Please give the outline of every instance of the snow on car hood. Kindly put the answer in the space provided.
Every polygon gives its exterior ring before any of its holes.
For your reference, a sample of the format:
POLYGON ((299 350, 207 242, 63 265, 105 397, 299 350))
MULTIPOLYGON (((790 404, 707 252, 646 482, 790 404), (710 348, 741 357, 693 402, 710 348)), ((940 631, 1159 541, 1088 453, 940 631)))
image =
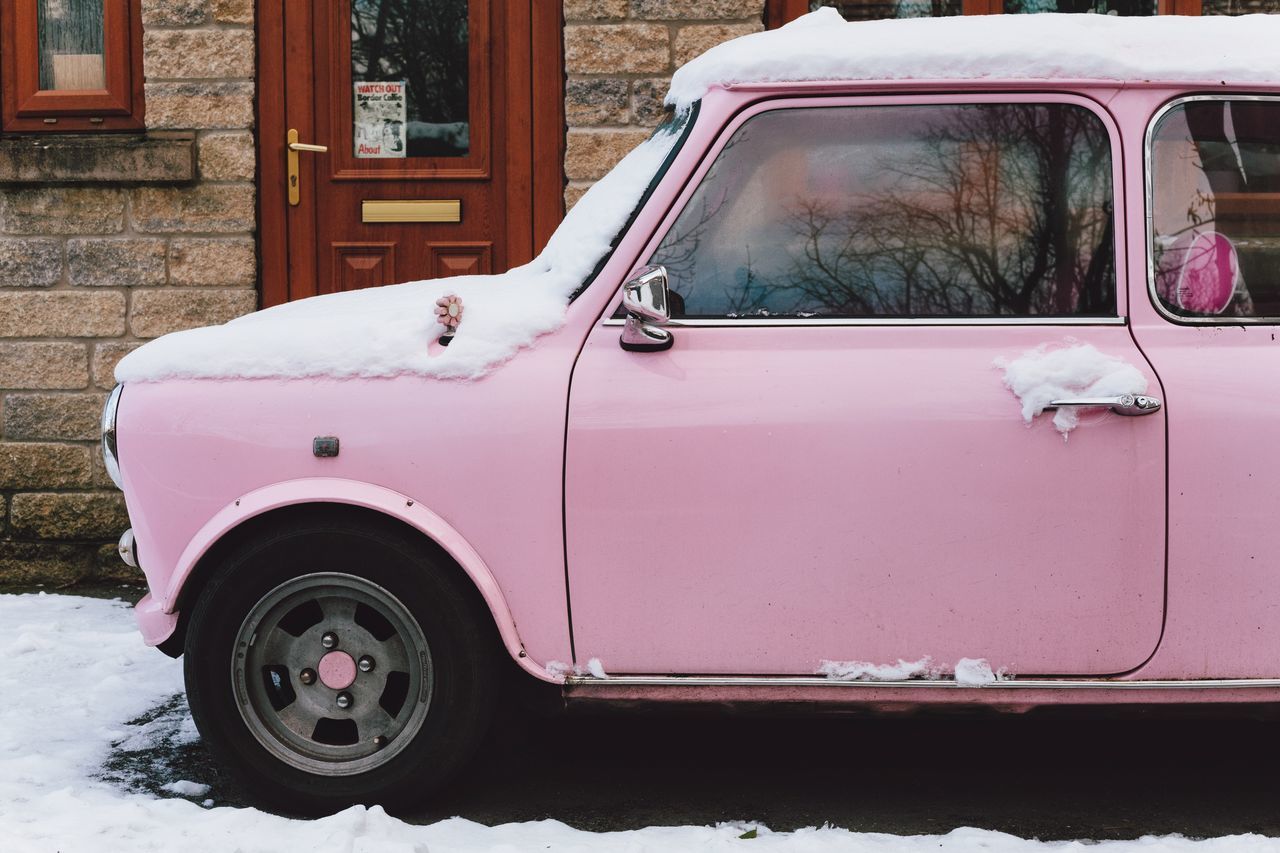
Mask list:
POLYGON ((1280 80, 1275 49, 1280 40, 1280 16, 1256 15, 1237 17, 1119 17, 1104 15, 1050 14, 898 19, 846 23, 835 9, 825 8, 802 17, 781 29, 749 35, 718 45, 675 72, 667 102, 683 108, 704 96, 712 87, 743 83, 840 80, 1083 79, 1126 81, 1269 82, 1280 80))
POLYGON ((630 216, 679 136, 675 131, 660 132, 634 150, 580 199, 535 261, 502 274, 428 280, 315 297, 267 309, 220 325, 173 333, 146 344, 121 360, 114 373, 118 383, 180 379, 389 377, 410 374, 451 378, 477 378, 562 324, 570 295, 588 278, 630 216), (465 318, 450 347, 429 353, 429 346, 444 330, 435 317, 435 299, 448 294, 458 294, 465 306, 465 318))

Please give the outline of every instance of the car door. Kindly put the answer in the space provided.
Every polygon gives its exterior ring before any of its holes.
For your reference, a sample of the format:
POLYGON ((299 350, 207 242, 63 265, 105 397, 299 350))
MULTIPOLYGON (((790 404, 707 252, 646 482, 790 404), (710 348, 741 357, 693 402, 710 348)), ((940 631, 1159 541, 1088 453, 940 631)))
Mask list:
POLYGON ((1160 652, 1151 662, 1152 678, 1273 678, 1280 675, 1280 620, 1275 619, 1280 580, 1277 570, 1277 458, 1273 448, 1280 412, 1276 378, 1280 371, 1280 97, 1272 93, 1195 93, 1153 90, 1126 94, 1117 109, 1136 118, 1152 117, 1145 140, 1136 121, 1130 152, 1131 174, 1146 175, 1146 234, 1136 227, 1130 235, 1133 257, 1144 257, 1149 278, 1133 283, 1134 335, 1167 384, 1169 400, 1169 577, 1167 626, 1160 652))
POLYGON ((1086 98, 1061 95, 781 99, 746 108, 729 124, 644 254, 669 273, 674 347, 658 353, 622 350, 617 316, 599 321, 585 343, 574 373, 568 415, 565 494, 568 576, 575 647, 580 660, 597 657, 611 674, 810 674, 851 662, 929 661, 920 669, 945 671, 967 656, 1022 674, 1092 675, 1124 672, 1141 664, 1158 644, 1163 613, 1165 464, 1164 413, 1125 418, 1104 407, 1062 407, 1080 418, 1068 432, 1055 427, 1053 410, 1024 421, 1021 401, 1005 383, 1004 364, 1023 385, 1073 353, 1123 366, 1135 390, 1159 397, 1158 381, 1130 336, 1125 319, 1122 242, 1115 235, 1121 207, 1117 133, 1105 111, 1086 98))

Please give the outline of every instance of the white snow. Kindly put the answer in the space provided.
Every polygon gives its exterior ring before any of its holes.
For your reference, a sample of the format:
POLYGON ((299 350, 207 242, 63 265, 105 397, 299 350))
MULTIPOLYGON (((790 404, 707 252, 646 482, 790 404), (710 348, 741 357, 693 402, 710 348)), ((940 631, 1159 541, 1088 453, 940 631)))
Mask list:
POLYGON ((172 793, 179 796, 190 797, 204 797, 211 789, 209 785, 185 780, 174 781, 161 786, 162 790, 172 793))
MULTIPOLYGON (((822 660, 816 672, 833 681, 900 681, 916 679, 942 681, 946 672, 945 668, 936 664, 929 655, 914 661, 899 659, 896 663, 884 664, 875 664, 863 661, 844 661, 822 660)), ((953 669, 954 681, 965 686, 981 686, 1011 679, 1004 668, 995 672, 985 659, 962 658, 953 669)))
MULTIPOLYGON (((1120 358, 1104 354, 1091 345, 1077 343, 1071 338, 1060 344, 1044 344, 1012 360, 996 359, 994 365, 1004 371, 1004 384, 1020 399, 1022 416, 1028 425, 1055 399, 1090 397, 1106 397, 1127 394, 1145 394, 1148 386, 1147 379, 1137 367, 1120 358)), ((1080 408, 1064 407, 1056 410, 1053 419, 1054 426, 1065 438, 1079 423, 1080 408)))
POLYGON ((1280 853, 1280 840, 1250 834, 1194 842, 1178 836, 1107 842, 1041 842, 985 830, 961 828, 939 836, 898 836, 825 827, 778 834, 754 823, 645 828, 626 832, 590 833, 547 820, 490 827, 456 817, 427 825, 409 825, 376 808, 355 807, 319 820, 293 820, 250 808, 221 807, 188 799, 204 784, 176 778, 164 779, 165 767, 158 764, 154 784, 181 794, 167 799, 109 779, 103 764, 126 743, 137 749, 160 735, 146 731, 165 718, 170 738, 184 739, 190 728, 181 694, 180 664, 143 645, 127 607, 119 602, 42 594, 0 596, 0 623, 14 639, 0 642, 0 692, 17 700, 0 703, 0 848, 7 853, 231 853, 514 853, 537 850, 564 853, 667 853, 678 850, 842 853, 1100 853, 1280 853), (753 828, 757 835, 749 840, 740 837, 753 828), (128 724, 145 714, 147 723, 128 724))
POLYGON ((588 676, 599 679, 604 679, 608 677, 599 658, 591 656, 586 665, 573 665, 557 660, 549 661, 545 667, 548 673, 554 677, 561 677, 571 675, 582 677, 588 676))
POLYGON ((1012 679, 1004 669, 994 670, 987 660, 983 659, 962 658, 955 666, 954 673, 954 680, 959 684, 966 686, 982 686, 1012 679))
POLYGON ((744 83, 799 81, 1029 79, 1087 79, 1105 81, 1232 82, 1274 82, 1280 79, 1280 70, 1275 61, 1275 45, 1280 42, 1280 17, 1263 15, 1232 17, 1123 17, 1088 14, 1046 14, 896 19, 845 23, 837 11, 826 7, 777 30, 752 34, 718 45, 676 71, 666 101, 682 108, 704 96, 712 87, 744 83))
POLYGON ((629 217, 677 139, 676 133, 660 132, 636 148, 581 198, 534 262, 499 275, 467 276, 414 282, 315 297, 270 308, 220 325, 172 333, 147 344, 120 360, 114 375, 118 382, 230 378, 387 377, 409 374, 447 378, 477 378, 513 356, 517 351, 561 326, 570 294, 588 278, 629 217), (449 347, 431 346, 445 330, 435 317, 436 299, 452 293, 462 298, 466 315, 449 347))
POLYGON ((899 681, 913 679, 935 679, 940 675, 941 669, 936 667, 929 655, 915 661, 900 659, 895 663, 887 664, 877 664, 861 661, 844 661, 822 660, 816 672, 834 681, 899 681))

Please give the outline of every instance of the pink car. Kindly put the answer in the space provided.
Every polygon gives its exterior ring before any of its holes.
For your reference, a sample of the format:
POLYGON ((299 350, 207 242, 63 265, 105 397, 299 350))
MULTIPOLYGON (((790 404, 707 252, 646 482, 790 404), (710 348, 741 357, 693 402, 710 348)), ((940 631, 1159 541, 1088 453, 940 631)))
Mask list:
POLYGON ((307 300, 151 343, 122 362, 104 420, 105 455, 127 497, 132 524, 121 549, 145 571, 150 590, 135 611, 146 641, 185 659, 190 706, 209 747, 264 800, 315 809, 422 798, 467 761, 505 687, 538 685, 564 702, 809 703, 816 707, 1280 701, 1280 464, 1266 443, 1280 431, 1280 342, 1280 72, 1272 71, 1280 23, 1267 18, 1155 20, 1038 16, 849 24, 818 12, 789 27, 716 47, 675 76, 671 120, 578 203, 538 261, 500 276, 428 281, 307 300))

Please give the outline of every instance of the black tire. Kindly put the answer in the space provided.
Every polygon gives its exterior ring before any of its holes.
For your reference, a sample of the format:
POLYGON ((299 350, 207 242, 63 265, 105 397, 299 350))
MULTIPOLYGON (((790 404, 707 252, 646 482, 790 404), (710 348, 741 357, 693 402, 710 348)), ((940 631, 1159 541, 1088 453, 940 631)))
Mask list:
MULTIPOLYGON (((212 755, 245 786, 256 801, 280 810, 310 814, 329 813, 354 804, 380 804, 392 809, 421 804, 463 767, 487 732, 497 696, 499 649, 490 615, 459 571, 413 533, 383 520, 319 509, 309 516, 285 518, 225 554, 192 608, 186 642, 184 672, 193 717, 212 755), (325 705, 333 691, 313 672, 309 680, 292 666, 264 667, 257 664, 274 649, 287 648, 290 662, 310 653, 315 627, 294 638, 300 607, 280 590, 305 597, 308 589, 317 591, 316 612, 339 611, 344 593, 354 602, 373 601, 372 610, 404 608, 387 644, 406 650, 424 638, 430 655, 411 648, 404 668, 419 673, 423 691, 405 689, 400 706, 387 706, 401 714, 393 742, 369 754, 367 733, 336 709, 330 715, 351 726, 342 730, 349 743, 305 740, 306 710, 325 705), (276 713, 282 687, 272 669, 284 674, 294 710, 276 713), (266 606, 294 621, 260 616, 266 606), (250 683, 256 670, 263 670, 260 689, 250 683), (329 753, 317 759, 311 748, 329 753)), ((349 690, 380 691, 395 675, 384 673, 382 686, 359 671, 349 690)), ((348 621, 349 655, 353 661, 366 629, 348 621)), ((342 672, 350 674, 349 661, 338 660, 342 672)), ((316 662, 327 650, 316 646, 316 662)))

